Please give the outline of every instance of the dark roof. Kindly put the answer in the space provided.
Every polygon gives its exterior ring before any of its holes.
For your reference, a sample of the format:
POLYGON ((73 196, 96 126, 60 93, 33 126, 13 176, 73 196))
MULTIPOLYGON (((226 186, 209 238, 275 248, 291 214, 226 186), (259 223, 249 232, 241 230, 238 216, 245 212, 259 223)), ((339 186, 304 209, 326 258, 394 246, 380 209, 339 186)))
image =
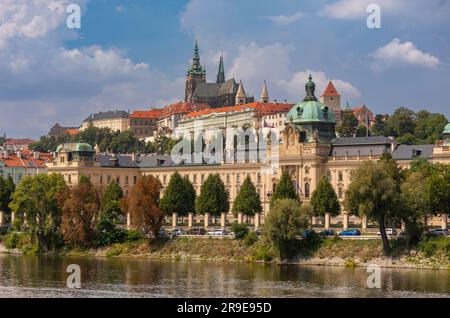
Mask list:
POLYGON ((121 111, 117 110, 113 111, 101 112, 92 114, 83 121, 86 122, 96 120, 116 119, 125 118, 129 118, 129 113, 126 111, 121 111))
POLYGON ((341 157, 345 157, 347 156, 351 157, 362 156, 371 156, 369 155, 377 156, 381 156, 383 153, 390 152, 390 147, 382 145, 354 145, 356 146, 351 146, 333 147, 331 152, 331 156, 341 157))
POLYGON ((138 168, 138 164, 134 161, 133 160, 131 156, 121 155, 115 155, 117 156, 109 155, 99 155, 99 160, 101 168, 102 167, 110 167, 131 168, 138 168))
POLYGON ((342 146, 363 145, 379 145, 394 144, 398 144, 396 141, 386 137, 380 136, 372 136, 370 137, 358 137, 342 138, 338 138, 332 141, 332 145, 335 146, 342 146))
POLYGON ((222 83, 198 83, 195 90, 194 95, 198 97, 212 97, 223 96, 229 94, 235 94, 237 90, 237 86, 234 79, 230 79, 222 83))
POLYGON ((216 166, 221 164, 210 164, 204 163, 202 164, 198 163, 194 163, 194 158, 192 158, 192 163, 188 163, 178 164, 174 163, 171 156, 169 155, 152 155, 148 156, 141 156, 140 158, 140 162, 139 167, 142 168, 149 168, 168 167, 191 166, 206 166, 204 165, 212 166, 216 166))
POLYGON ((425 159, 432 159, 434 145, 433 144, 430 144, 426 145, 400 145, 396 148, 392 154, 394 160, 410 160, 415 159, 412 157, 415 157, 425 159))

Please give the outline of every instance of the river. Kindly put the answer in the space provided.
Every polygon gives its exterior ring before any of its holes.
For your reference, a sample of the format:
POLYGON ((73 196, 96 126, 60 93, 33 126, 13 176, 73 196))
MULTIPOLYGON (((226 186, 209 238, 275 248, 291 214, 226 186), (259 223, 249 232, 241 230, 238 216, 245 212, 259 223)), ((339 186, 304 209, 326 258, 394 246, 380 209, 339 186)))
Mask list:
POLYGON ((240 263, 169 261, 130 258, 38 257, 0 255, 0 297, 189 297, 331 297, 450 297, 450 271, 399 269, 381 269, 381 288, 367 289, 367 279, 370 274, 363 268, 300 266, 280 266, 240 263), (70 274, 66 273, 66 267, 71 264, 78 264, 81 270, 81 289, 67 289, 66 280, 70 274))

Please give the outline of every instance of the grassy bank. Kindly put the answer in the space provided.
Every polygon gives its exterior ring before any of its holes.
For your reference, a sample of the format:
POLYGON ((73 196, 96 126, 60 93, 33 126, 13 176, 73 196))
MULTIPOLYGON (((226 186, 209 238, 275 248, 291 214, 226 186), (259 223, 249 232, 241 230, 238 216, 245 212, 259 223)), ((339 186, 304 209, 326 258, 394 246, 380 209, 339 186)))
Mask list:
MULTIPOLYGON (((292 247, 292 255, 290 259, 281 263, 285 264, 326 265, 347 266, 351 267, 377 264, 386 267, 398 267, 421 268, 450 269, 450 238, 432 238, 424 240, 412 250, 408 251, 404 248, 401 241, 392 240, 393 252, 390 258, 384 257, 380 240, 345 240, 338 238, 316 238, 308 240, 297 241, 292 247)), ((145 239, 113 245, 101 248, 82 250, 70 249, 64 249, 59 252, 60 255, 75 256, 120 257, 138 257, 160 259, 193 260, 229 261, 240 262, 257 262, 261 261, 279 263, 279 256, 275 248, 271 247, 261 239, 256 242, 250 242, 243 240, 208 238, 180 238, 171 240, 151 240, 145 239)), ((13 251, 31 254, 36 251, 24 236, 9 236, 2 241, 6 252, 13 251)))

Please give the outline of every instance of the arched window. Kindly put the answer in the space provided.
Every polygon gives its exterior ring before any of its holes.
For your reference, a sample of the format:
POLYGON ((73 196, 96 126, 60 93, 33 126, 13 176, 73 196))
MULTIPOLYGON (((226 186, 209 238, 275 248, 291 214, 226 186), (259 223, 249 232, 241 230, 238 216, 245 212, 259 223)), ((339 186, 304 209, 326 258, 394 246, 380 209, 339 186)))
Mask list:
POLYGON ((305 184, 305 188, 304 186, 305 192, 305 197, 308 198, 309 198, 310 194, 310 186, 308 182, 306 183, 305 184))
POLYGON ((309 166, 305 166, 305 174, 309 174, 310 170, 310 167, 309 166))

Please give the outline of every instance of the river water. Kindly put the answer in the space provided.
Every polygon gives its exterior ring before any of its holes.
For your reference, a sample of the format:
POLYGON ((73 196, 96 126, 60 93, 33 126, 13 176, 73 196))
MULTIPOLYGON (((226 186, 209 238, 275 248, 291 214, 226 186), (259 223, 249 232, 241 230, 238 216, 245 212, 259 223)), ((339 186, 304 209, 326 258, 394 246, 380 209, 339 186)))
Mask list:
POLYGON ((367 289, 367 279, 370 274, 363 268, 350 269, 341 267, 291 266, 275 266, 269 265, 214 262, 157 261, 145 259, 105 258, 37 257, 2 255, 0 259, 0 297, 189 297, 315 297, 450 297, 450 271, 398 269, 381 269, 381 288, 367 289), (66 267, 71 264, 78 264, 81 270, 81 289, 67 289, 66 279, 70 274, 66 273, 66 267))

